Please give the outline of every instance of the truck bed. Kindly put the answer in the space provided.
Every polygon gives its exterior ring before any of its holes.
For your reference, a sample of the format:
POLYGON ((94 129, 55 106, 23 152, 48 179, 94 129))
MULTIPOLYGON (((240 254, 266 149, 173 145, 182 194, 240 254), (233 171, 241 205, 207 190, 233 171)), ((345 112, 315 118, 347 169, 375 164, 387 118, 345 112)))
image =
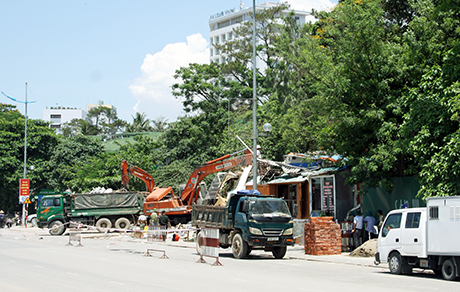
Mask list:
POLYGON ((231 226, 228 226, 230 221, 228 219, 228 215, 227 208, 219 206, 194 205, 192 209, 192 225, 202 228, 231 228, 231 226))
POLYGON ((134 208, 139 209, 140 204, 139 201, 139 192, 113 192, 111 193, 104 193, 82 194, 74 194, 74 209, 77 211, 92 209, 121 208, 134 208))

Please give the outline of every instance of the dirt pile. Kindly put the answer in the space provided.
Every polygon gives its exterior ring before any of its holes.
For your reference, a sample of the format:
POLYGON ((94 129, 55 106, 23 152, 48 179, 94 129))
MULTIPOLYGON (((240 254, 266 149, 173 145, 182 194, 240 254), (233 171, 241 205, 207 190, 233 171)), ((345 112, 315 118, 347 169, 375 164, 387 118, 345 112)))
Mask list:
POLYGON ((363 257, 374 257, 374 256, 377 251, 377 239, 372 239, 370 240, 369 240, 364 243, 356 249, 350 253, 350 256, 363 257))

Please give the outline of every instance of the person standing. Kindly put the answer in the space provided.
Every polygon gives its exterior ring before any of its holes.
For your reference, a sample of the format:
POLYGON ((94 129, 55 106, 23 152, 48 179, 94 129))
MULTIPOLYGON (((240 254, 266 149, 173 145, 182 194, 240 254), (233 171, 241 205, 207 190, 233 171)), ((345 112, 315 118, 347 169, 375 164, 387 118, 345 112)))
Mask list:
MULTIPOLYGON (((161 213, 161 215, 158 220, 158 222, 161 227, 165 227, 166 229, 171 228, 170 221, 169 217, 166 215, 164 209, 161 213)), ((164 241, 166 241, 167 234, 165 230, 162 235, 163 242, 164 241)))
POLYGON ((362 238, 363 218, 361 215, 361 213, 358 209, 355 213, 355 215, 353 221, 354 222, 353 227, 353 242, 355 249, 360 246, 360 239, 362 238))
POLYGON ((372 212, 371 211, 367 211, 366 216, 363 220, 364 223, 366 223, 366 233, 365 237, 366 241, 370 239, 376 238, 376 234, 374 232, 374 227, 376 224, 376 219, 372 216, 372 212))
POLYGON ((257 145, 257 156, 258 158, 262 158, 261 153, 261 146, 259 145, 257 145))
POLYGON ((161 215, 158 220, 159 225, 161 226, 165 226, 167 228, 171 228, 170 220, 168 216, 165 213, 165 211, 163 211, 162 210, 161 215))
POLYGON ((3 210, 0 210, 0 228, 3 228, 4 226, 5 217, 4 212, 3 210))
POLYGON ((150 225, 153 226, 157 225, 158 223, 158 216, 157 211, 158 211, 155 207, 152 212, 150 216, 150 225))
POLYGON ((147 218, 144 214, 143 212, 138 213, 140 214, 138 220, 137 225, 139 225, 141 231, 143 231, 145 227, 147 224, 147 218))
POLYGON ((377 212, 378 218, 378 227, 379 231, 380 231, 383 224, 384 218, 382 210, 378 210, 377 212))

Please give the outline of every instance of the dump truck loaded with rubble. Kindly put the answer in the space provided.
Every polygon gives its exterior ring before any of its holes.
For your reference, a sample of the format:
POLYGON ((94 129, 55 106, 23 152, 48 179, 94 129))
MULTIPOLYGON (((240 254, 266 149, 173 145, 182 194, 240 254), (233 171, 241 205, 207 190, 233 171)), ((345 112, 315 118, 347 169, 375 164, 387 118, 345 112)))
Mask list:
POLYGON ((95 226, 100 231, 105 231, 111 228, 120 229, 126 229, 135 224, 142 209, 145 193, 120 191, 104 193, 98 192, 94 193, 72 194, 68 192, 58 192, 47 190, 34 194, 32 200, 36 203, 38 227, 43 228, 49 228, 50 235, 61 235, 65 232, 66 228, 74 224, 79 224, 91 226, 95 226))

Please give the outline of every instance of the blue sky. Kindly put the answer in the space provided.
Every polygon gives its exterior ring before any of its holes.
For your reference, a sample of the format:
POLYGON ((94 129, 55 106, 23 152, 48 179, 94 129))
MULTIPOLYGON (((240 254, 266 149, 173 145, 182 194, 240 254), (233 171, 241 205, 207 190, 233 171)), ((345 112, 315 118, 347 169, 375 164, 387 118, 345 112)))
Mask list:
MULTIPOLYGON (((181 101, 172 97, 170 87, 175 80, 171 77, 175 70, 192 62, 209 63, 209 16, 224 10, 234 8, 239 9, 240 0, 198 0, 192 1, 122 0, 53 0, 0 0, 0 90, 19 100, 25 100, 25 82, 28 83, 28 100, 37 101, 28 105, 28 117, 34 119, 42 119, 45 107, 60 106, 83 109, 89 104, 96 104, 101 100, 116 107, 120 118, 130 122, 135 112, 145 113, 150 120, 163 116, 171 122, 183 114, 181 101)), ((325 9, 338 1, 320 0, 290 0, 291 7, 309 11, 313 8, 325 9)), ((14 104, 24 114, 24 104, 13 102, 0 94, 0 103, 14 104)), ((242 1, 245 7, 252 7, 252 0, 242 1)), ((256 0, 257 4, 267 2, 256 0)))

